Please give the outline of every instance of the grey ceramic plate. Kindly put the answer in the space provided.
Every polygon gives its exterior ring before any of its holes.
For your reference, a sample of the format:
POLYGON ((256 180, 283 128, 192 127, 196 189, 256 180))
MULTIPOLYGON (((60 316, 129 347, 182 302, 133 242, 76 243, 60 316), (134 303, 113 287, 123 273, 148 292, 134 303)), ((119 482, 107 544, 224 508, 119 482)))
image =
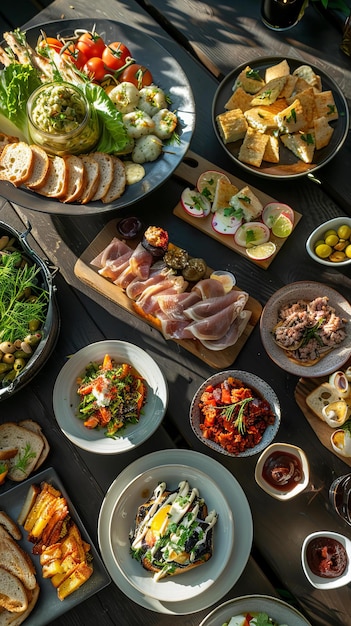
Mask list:
POLYGON ((266 351, 273 361, 284 370, 298 376, 307 377, 320 377, 331 373, 341 368, 350 356, 351 320, 351 307, 347 300, 339 293, 326 285, 315 282, 300 281, 285 286, 276 292, 267 302, 261 314, 260 327, 261 338, 266 351), (272 330, 278 319, 278 312, 281 306, 287 303, 294 303, 301 299, 310 301, 321 295, 329 297, 329 304, 335 308, 337 314, 348 320, 347 335, 344 341, 316 364, 311 366, 300 365, 291 361, 273 339, 272 330))
MULTIPOLYGON (((317 75, 321 77, 323 91, 332 90, 339 114, 339 120, 330 123, 334 131, 329 145, 315 152, 313 163, 307 165, 293 155, 293 153, 281 144, 279 165, 266 162, 259 168, 243 163, 237 158, 242 141, 235 142, 225 145, 220 136, 216 122, 216 116, 225 111, 224 105, 230 98, 235 81, 240 73, 248 65, 263 77, 266 69, 282 61, 284 57, 263 57, 248 62, 240 66, 228 74, 220 84, 214 97, 212 112, 213 125, 217 138, 230 158, 239 166, 245 170, 263 177, 276 179, 287 178, 294 178, 305 175, 310 171, 314 172, 332 159, 342 146, 348 134, 349 128, 349 111, 346 99, 335 81, 326 73, 318 67, 309 64, 317 75)), ((298 67, 306 63, 301 59, 285 57, 288 62, 291 73, 298 67)))
POLYGON ((190 423, 193 430, 200 441, 204 444, 217 452, 234 458, 251 456, 259 453, 269 445, 277 434, 279 428, 281 416, 279 401, 274 391, 264 380, 252 373, 238 370, 228 370, 216 373, 205 381, 194 395, 190 408, 190 423), (267 427, 260 442, 254 447, 237 454, 232 454, 226 450, 217 443, 204 437, 200 428, 202 418, 199 406, 200 397, 205 390, 207 386, 211 384, 215 385, 223 381, 227 376, 231 376, 240 380, 268 401, 276 417, 275 422, 267 427))
POLYGON ((296 609, 278 598, 262 595, 253 595, 251 596, 242 596, 226 602, 216 608, 203 620, 199 626, 220 626, 229 621, 231 617, 252 611, 263 612, 280 624, 287 624, 290 626, 311 626, 310 622, 296 609))
POLYGON ((9 200, 29 209, 56 214, 76 215, 80 214, 84 215, 124 208, 142 199, 166 181, 177 167, 188 149, 195 125, 195 107, 192 91, 186 75, 182 68, 167 50, 147 35, 127 25, 110 20, 90 19, 85 18, 50 22, 27 30, 27 41, 34 47, 42 30, 49 36, 55 36, 59 33, 63 36, 70 36, 76 28, 91 30, 95 23, 95 29, 107 42, 122 41, 130 50, 135 59, 150 69, 155 83, 167 93, 172 103, 170 108, 177 112, 179 123, 177 129, 180 141, 171 145, 156 162, 145 164, 146 175, 140 182, 128 187, 123 195, 111 204, 104 204, 100 201, 91 202, 86 205, 61 203, 53 199, 46 198, 23 188, 17 188, 7 182, 0 181, 0 194, 9 200))
MULTIPOLYGON (((24 538, 19 543, 26 552, 30 554, 37 571, 37 580, 40 587, 40 594, 36 605, 29 617, 25 621, 26 626, 45 626, 102 589, 110 583, 110 578, 96 549, 66 492, 57 474, 53 468, 48 468, 6 492, 0 496, 0 509, 6 512, 12 519, 16 520, 24 503, 30 484, 39 484, 43 481, 47 481, 60 491, 66 499, 72 518, 76 523, 83 537, 91 546, 94 572, 86 583, 64 600, 60 601, 57 596, 57 592, 50 580, 42 577, 41 568, 38 555, 31 555, 33 544, 24 538)), ((26 536, 25 530, 22 536, 26 536)))

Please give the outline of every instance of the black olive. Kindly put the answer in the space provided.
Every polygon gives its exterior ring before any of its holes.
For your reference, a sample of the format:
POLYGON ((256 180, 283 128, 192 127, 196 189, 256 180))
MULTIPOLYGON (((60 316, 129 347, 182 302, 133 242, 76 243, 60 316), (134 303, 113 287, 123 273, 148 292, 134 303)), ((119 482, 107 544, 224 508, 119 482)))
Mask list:
POLYGON ((117 224, 117 230, 124 238, 128 239, 132 239, 136 237, 142 228, 142 222, 136 217, 132 216, 125 218, 121 219, 117 224))

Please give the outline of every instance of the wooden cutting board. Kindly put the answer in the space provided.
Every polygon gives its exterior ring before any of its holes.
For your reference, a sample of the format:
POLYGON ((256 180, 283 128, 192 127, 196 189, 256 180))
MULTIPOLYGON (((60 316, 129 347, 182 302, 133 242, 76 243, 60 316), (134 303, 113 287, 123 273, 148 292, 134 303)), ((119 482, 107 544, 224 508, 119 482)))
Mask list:
MULTIPOLYGON (((173 212, 176 216, 190 224, 197 229, 244 257, 249 261, 258 265, 264 269, 267 269, 277 255, 288 238, 278 238, 271 233, 270 240, 276 244, 276 250, 274 254, 266 260, 256 261, 247 256, 245 249, 235 243, 233 235, 222 235, 213 230, 211 224, 212 214, 204 218, 200 218, 194 217, 185 212, 179 201, 173 212)), ((200 174, 208 170, 215 170, 220 171, 226 174, 233 184, 237 186, 239 190, 248 184, 246 182, 234 176, 230 173, 220 168, 193 152, 188 151, 182 162, 175 171, 174 175, 191 185, 194 189, 200 174)), ((264 193, 251 185, 249 186, 264 206, 270 202, 277 202, 278 200, 264 193)), ((295 220, 294 221, 294 229, 302 216, 299 212, 294 209, 295 220)), ((290 236, 294 236, 292 231, 290 236)))
MULTIPOLYGON (((119 236, 116 226, 119 220, 116 218, 108 223, 92 242, 76 262, 74 269, 75 275, 84 283, 119 306, 123 308, 136 317, 143 320, 160 331, 160 326, 155 318, 142 319, 133 307, 133 302, 122 289, 99 274, 97 268, 90 265, 91 261, 111 242, 112 238, 119 236)), ((232 365, 253 330, 261 315, 262 305, 250 295, 245 309, 251 310, 251 317, 244 331, 236 344, 220 351, 212 351, 207 349, 197 340, 188 339, 175 341, 187 350, 212 367, 218 369, 224 369, 232 365)), ((133 247, 132 241, 129 245, 133 247)), ((209 269, 208 274, 213 271, 209 269)))
MULTIPOLYGON (((306 396, 322 383, 328 381, 328 376, 325 377, 315 378, 302 378, 299 380, 295 389, 295 399, 302 412, 322 444, 329 450, 339 458, 343 460, 347 465, 351 466, 351 457, 344 457, 338 454, 331 446, 330 439, 333 429, 315 415, 308 406, 306 402, 306 396)), ((351 359, 344 367, 344 369, 351 365, 351 359)))

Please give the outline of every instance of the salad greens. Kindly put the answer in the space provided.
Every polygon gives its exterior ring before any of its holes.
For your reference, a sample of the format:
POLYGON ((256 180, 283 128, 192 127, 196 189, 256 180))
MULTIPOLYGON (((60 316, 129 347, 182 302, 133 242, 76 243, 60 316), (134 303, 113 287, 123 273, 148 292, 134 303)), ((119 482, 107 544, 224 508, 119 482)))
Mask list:
POLYGON ((126 131, 122 121, 122 115, 116 108, 102 87, 93 83, 88 82, 77 85, 84 93, 88 101, 96 110, 100 123, 101 133, 99 141, 95 149, 101 152, 110 153, 122 151, 127 144, 128 140, 126 131))
POLYGON ((26 107, 28 98, 35 89, 40 86, 41 82, 37 70, 30 64, 23 65, 18 63, 12 63, 0 71, 0 127, 4 133, 9 129, 9 134, 16 134, 21 133, 23 139, 28 139, 28 131, 26 107))

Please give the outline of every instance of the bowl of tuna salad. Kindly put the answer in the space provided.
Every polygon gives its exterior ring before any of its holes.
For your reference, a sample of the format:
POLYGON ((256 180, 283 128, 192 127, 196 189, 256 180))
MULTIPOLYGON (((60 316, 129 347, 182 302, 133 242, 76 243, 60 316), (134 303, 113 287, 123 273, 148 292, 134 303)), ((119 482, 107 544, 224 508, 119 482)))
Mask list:
POLYGON ((267 353, 276 364, 287 372, 304 377, 316 377, 326 375, 340 368, 349 358, 351 332, 350 328, 351 314, 351 306, 345 298, 332 288, 320 283, 299 281, 281 288, 267 302, 262 312, 260 323, 260 330, 262 342, 267 353))

